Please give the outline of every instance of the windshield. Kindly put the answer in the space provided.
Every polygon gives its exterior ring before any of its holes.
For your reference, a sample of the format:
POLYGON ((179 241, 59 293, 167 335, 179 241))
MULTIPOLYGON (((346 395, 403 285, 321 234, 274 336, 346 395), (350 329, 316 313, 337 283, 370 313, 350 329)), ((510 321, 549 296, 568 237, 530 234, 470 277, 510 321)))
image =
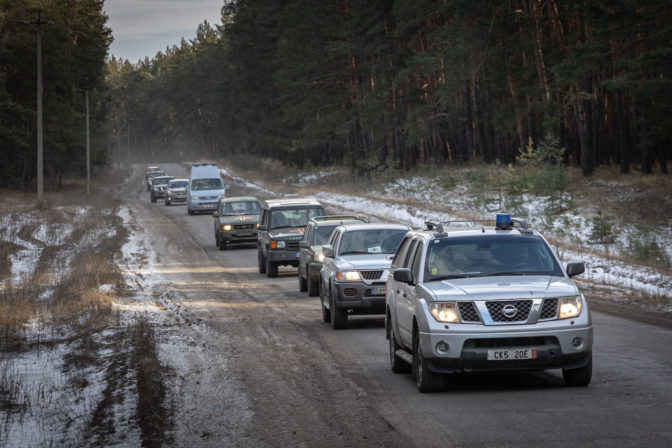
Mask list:
POLYGON ((209 179, 195 179, 191 181, 191 190, 195 191, 206 190, 219 190, 223 189, 223 186, 221 178, 213 178, 209 179))
POLYGON ((445 279, 499 275, 545 275, 562 276, 562 270, 552 255, 551 250, 541 238, 532 236, 506 235, 491 235, 449 239, 438 239, 429 244, 425 266, 425 281, 429 281, 445 279))
POLYGON ((256 215, 260 213, 260 209, 258 201, 242 201, 240 202, 223 202, 221 206, 221 210, 220 214, 224 216, 252 215, 256 215))
POLYGON ((170 178, 165 178, 157 177, 159 178, 155 178, 153 182, 155 186, 156 185, 161 185, 168 184, 168 182, 172 179, 170 178))
POLYGON ((171 181, 169 184, 169 188, 186 188, 188 183, 189 182, 185 180, 183 181, 171 181))
POLYGON ((165 173, 162 171, 153 171, 147 174, 151 178, 157 177, 159 176, 163 176, 165 173))
POLYGON ((405 229, 369 229, 365 230, 355 230, 346 232, 343 234, 339 249, 339 255, 356 254, 380 254, 378 253, 392 254, 396 252, 401 241, 408 231, 405 229))
POLYGON ((322 208, 314 208, 286 209, 273 210, 271 213, 271 229, 286 227, 305 227, 311 218, 324 215, 322 208))
POLYGON ((333 232, 333 231, 337 225, 332 225, 330 226, 320 226, 314 228, 314 240, 313 245, 323 245, 327 244, 329 239, 333 232))

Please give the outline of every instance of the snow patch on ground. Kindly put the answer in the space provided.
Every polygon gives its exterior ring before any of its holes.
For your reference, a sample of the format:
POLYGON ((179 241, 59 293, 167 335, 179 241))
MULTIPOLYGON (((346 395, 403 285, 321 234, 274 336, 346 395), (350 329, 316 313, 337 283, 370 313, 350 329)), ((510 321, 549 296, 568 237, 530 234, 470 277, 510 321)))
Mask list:
POLYGON ((246 179, 236 176, 232 175, 227 169, 220 169, 220 173, 224 176, 232 179, 236 184, 268 194, 273 195, 276 193, 246 179))

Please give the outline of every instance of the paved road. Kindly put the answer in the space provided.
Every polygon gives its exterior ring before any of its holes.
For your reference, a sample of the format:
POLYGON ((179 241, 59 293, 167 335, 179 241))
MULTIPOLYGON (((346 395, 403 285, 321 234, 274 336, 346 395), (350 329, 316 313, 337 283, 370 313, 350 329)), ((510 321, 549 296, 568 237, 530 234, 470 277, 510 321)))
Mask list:
MULTIPOLYGON (((215 244, 211 215, 187 216, 186 207, 150 204, 148 192, 139 188, 139 166, 129 189, 129 206, 137 215, 138 225, 154 223, 155 231, 149 234, 158 261, 148 268, 168 282, 181 309, 212 330, 212 355, 226 364, 227 375, 218 377, 212 400, 186 377, 182 392, 200 394, 205 399, 192 412, 178 412, 182 434, 177 437, 178 442, 201 446, 426 446, 511 447, 529 446, 672 447, 672 331, 595 312, 594 380, 588 388, 565 388, 559 371, 500 375, 454 375, 444 393, 419 394, 411 377, 390 372, 383 318, 352 317, 348 330, 335 331, 321 321, 319 300, 298 292, 297 270, 281 267, 278 279, 268 279, 257 272, 256 246, 250 245, 219 251, 215 244)), ((207 358, 194 363, 195 378, 214 387, 207 358)), ((256 193, 230 182, 229 196, 256 193)), ((168 171, 179 177, 188 175, 185 166, 169 165, 168 171)))

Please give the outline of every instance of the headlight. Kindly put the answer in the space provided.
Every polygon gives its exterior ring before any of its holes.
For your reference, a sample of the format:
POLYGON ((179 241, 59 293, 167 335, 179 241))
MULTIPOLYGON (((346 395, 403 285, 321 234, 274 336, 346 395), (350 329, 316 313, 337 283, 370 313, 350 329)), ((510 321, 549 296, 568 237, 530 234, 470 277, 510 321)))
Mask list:
POLYGON ((286 242, 284 241, 279 241, 271 240, 271 249, 281 249, 286 247, 286 242))
POLYGON ((579 316, 582 308, 582 304, 580 296, 560 298, 560 310, 559 319, 563 319, 572 318, 579 316))
POLYGON ((429 306, 431 313, 436 320, 443 323, 452 322, 459 322, 459 316, 455 302, 433 302, 429 306))
POLYGON ((323 252, 318 252, 314 254, 314 261, 323 263, 325 257, 323 252))
POLYGON ((191 195, 190 196, 190 200, 197 200, 198 198, 197 196, 191 195))
POLYGON ((344 271, 342 272, 337 272, 335 276, 336 280, 357 281, 362 280, 358 271, 344 271))
POLYGON ((232 225, 229 224, 221 226, 221 229, 225 231, 230 231, 232 227, 230 226, 232 225))

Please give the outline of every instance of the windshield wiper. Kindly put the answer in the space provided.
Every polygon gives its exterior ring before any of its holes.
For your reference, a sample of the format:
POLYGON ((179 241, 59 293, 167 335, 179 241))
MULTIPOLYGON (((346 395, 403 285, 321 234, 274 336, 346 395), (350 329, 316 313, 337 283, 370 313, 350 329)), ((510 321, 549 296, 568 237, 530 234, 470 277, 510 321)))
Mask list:
POLYGON ((478 275, 476 274, 454 274, 452 275, 446 275, 432 278, 431 281, 437 281, 451 279, 455 279, 468 278, 473 277, 478 275))
POLYGON ((498 273, 494 273, 486 274, 489 276, 523 276, 528 275, 522 272, 496 272, 498 273))
POLYGON ((342 252, 338 255, 343 255, 360 254, 369 254, 369 252, 357 251, 350 251, 346 252, 342 252))

